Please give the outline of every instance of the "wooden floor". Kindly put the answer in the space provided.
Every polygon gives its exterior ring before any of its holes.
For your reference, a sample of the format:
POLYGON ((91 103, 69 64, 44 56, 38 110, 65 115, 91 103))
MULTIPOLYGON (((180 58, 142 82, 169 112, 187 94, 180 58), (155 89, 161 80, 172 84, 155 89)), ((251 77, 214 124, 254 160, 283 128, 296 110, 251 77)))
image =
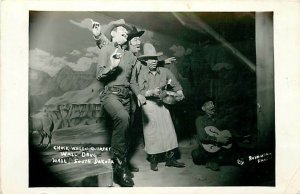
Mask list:
MULTIPOLYGON (((42 146, 40 150, 43 162, 46 164, 50 171, 54 176, 58 177, 60 181, 67 186, 75 187, 82 186, 112 186, 112 170, 109 152, 110 147, 108 146, 109 142, 108 133, 101 124, 92 124, 94 125, 71 127, 60 129, 53 132, 52 145, 45 149, 42 146)), ((35 134, 33 144, 38 144, 40 140, 39 134, 35 134)))
MULTIPOLYGON (((64 145, 65 147, 74 148, 81 148, 79 147, 89 148, 88 150, 80 151, 58 151, 53 149, 55 145, 46 150, 42 152, 43 160, 47 165, 50 171, 57 177, 67 186, 112 186, 112 172, 109 153, 101 151, 92 151, 90 147, 91 145, 87 146, 72 144, 74 145, 64 145), (65 156, 64 154, 72 155, 70 156, 65 156)), ((101 146, 93 145, 93 147, 99 147, 101 146)))

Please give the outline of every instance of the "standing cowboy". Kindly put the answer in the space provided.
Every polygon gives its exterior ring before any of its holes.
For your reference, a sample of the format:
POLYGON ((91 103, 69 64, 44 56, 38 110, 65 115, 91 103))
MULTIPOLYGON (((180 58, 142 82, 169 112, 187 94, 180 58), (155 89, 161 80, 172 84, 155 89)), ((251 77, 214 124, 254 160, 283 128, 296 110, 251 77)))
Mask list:
MULTIPOLYGON (((135 144, 136 141, 131 137, 136 136, 136 132, 133 128, 134 114, 136 110, 136 106, 137 106, 135 98, 134 100, 134 95, 131 95, 130 110, 130 124, 129 131, 130 135, 128 136, 129 138, 129 151, 127 157, 129 170, 133 172, 138 172, 139 168, 130 163, 130 160, 134 152, 135 144)), ((133 26, 131 31, 129 32, 126 43, 122 45, 122 49, 132 52, 134 56, 138 56, 137 55, 140 50, 141 42, 140 38, 144 33, 146 31, 138 31, 136 27, 133 26)), ((108 33, 101 33, 101 26, 99 22, 92 21, 93 29, 93 36, 96 42, 96 45, 101 49, 106 45, 111 43, 111 42, 106 35, 110 36, 109 35, 108 33)), ((137 102, 139 106, 143 105, 146 101, 145 97, 141 95, 139 94, 141 93, 135 93, 137 97, 137 102)), ((141 65, 140 61, 137 60, 135 65, 134 67, 135 71, 131 72, 136 74, 139 69, 140 69, 141 65)), ((111 24, 117 23, 120 24, 125 24, 125 21, 122 19, 119 20, 111 22, 111 24)), ((137 91, 134 87, 136 80, 132 80, 133 84, 130 85, 133 86, 132 90, 137 91)), ((130 176, 135 176, 130 172, 129 172, 130 176)))
POLYGON ((158 56, 162 55, 156 52, 154 46, 149 43, 144 43, 144 54, 139 57, 142 62, 147 65, 142 67, 137 78, 139 87, 140 93, 145 96, 147 100, 146 104, 142 106, 143 118, 143 128, 145 143, 145 149, 148 155, 149 153, 150 167, 153 171, 158 171, 157 163, 158 165, 157 155, 160 153, 165 153, 166 162, 166 166, 175 167, 185 167, 185 164, 176 161, 174 153, 174 149, 178 147, 177 137, 175 130, 169 111, 157 98, 160 94, 161 88, 171 82, 172 89, 176 94, 176 99, 179 101, 184 98, 181 86, 174 76, 168 69, 161 67, 157 67, 158 61, 158 56))
POLYGON ((128 31, 133 29, 130 26, 119 20, 109 23, 104 35, 112 42, 103 46, 100 51, 97 69, 96 78, 105 85, 104 89, 100 94, 100 99, 103 105, 104 109, 112 120, 112 128, 111 151, 113 163, 114 180, 121 186, 132 187, 134 184, 126 162, 126 158, 128 147, 128 130, 130 123, 130 87, 135 84, 130 82, 132 70, 136 62, 136 57, 130 52, 125 50, 124 46, 127 41, 128 31))

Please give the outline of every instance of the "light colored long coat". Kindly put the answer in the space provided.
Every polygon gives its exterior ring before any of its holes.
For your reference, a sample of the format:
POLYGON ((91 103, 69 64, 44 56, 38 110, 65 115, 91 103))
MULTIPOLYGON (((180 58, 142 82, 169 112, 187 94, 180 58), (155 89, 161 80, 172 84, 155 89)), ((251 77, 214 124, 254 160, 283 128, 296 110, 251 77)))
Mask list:
POLYGON ((170 114, 169 110, 163 105, 159 105, 153 101, 147 100, 147 104, 142 106, 143 118, 143 131, 145 143, 145 151, 149 154, 153 154, 162 153, 173 149, 178 147, 177 137, 173 123, 170 114))
MULTIPOLYGON (((143 122, 143 129, 145 144, 145 151, 149 154, 153 154, 162 153, 173 149, 178 147, 178 143, 176 134, 175 130, 170 114, 169 110, 161 103, 151 100, 147 100, 146 104, 142 106, 143 122)), ((170 70, 162 67, 157 68, 157 73, 154 75, 150 72, 148 67, 142 66, 140 70, 139 74, 137 78, 138 85, 140 90, 136 93, 140 92, 144 95, 147 90, 156 88, 157 87, 161 87, 166 85, 171 78, 172 81, 172 86, 174 91, 183 90, 180 84, 170 70)))

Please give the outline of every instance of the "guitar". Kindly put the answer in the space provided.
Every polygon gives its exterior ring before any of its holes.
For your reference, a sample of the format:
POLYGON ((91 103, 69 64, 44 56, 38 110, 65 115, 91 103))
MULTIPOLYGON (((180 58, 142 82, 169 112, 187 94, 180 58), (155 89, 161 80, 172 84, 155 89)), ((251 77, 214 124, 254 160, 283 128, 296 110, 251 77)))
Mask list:
MULTIPOLYGON (((217 137, 226 137, 230 139, 232 138, 230 131, 226 130, 221 131, 216 128, 217 127, 212 126, 208 126, 204 128, 205 132, 210 136, 217 137)), ((230 141, 226 144, 222 144, 215 142, 217 143, 211 144, 206 144, 202 143, 203 148, 208 152, 213 153, 214 153, 221 149, 222 147, 228 149, 232 147, 232 143, 230 141)))

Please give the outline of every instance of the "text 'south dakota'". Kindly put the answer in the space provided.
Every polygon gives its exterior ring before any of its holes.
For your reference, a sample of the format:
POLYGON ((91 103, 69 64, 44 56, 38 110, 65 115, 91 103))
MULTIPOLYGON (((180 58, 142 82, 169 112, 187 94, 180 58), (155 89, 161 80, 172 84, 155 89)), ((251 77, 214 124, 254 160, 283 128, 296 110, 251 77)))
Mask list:
POLYGON ((92 159, 74 159, 70 160, 65 158, 52 158, 52 163, 61 164, 110 164, 114 162, 110 159, 101 159, 96 157, 92 159))

